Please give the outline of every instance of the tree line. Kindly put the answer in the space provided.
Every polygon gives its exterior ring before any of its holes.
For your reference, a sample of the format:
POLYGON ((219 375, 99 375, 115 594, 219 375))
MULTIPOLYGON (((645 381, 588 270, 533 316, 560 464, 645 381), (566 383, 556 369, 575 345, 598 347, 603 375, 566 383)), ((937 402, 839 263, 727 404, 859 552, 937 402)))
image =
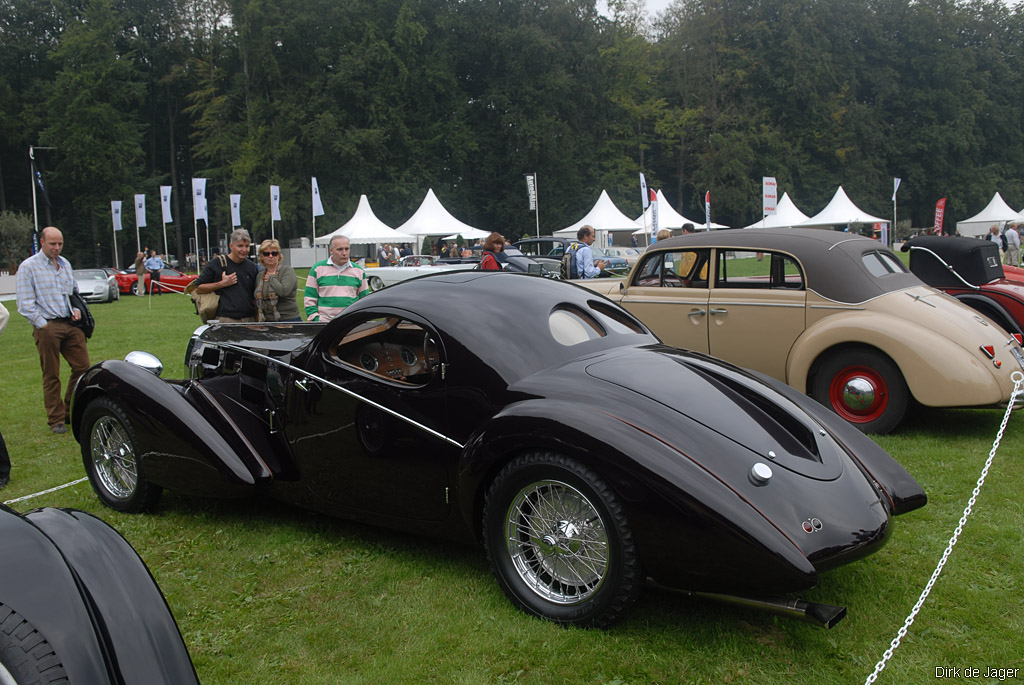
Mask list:
MULTIPOLYGON (((41 221, 62 227, 76 265, 112 263, 110 200, 126 202, 121 260, 135 249, 132 195, 147 194, 148 224, 143 241, 156 246, 161 231, 158 187, 172 185, 171 251, 182 256, 192 233, 191 177, 206 177, 212 233, 230 230, 229 193, 241 193, 243 224, 261 238, 270 231, 269 184, 281 186, 280 239, 311 235, 310 178, 316 175, 327 214, 316 221, 320 234, 346 222, 364 193, 383 222, 396 227, 414 212, 429 187, 460 220, 514 237, 535 231, 523 174, 538 174, 541 231, 547 233, 579 220, 604 188, 627 215, 640 215, 639 171, 684 214, 702 217, 704 191, 711 190, 713 221, 739 227, 761 218, 761 177, 771 175, 807 214, 820 211, 840 184, 863 210, 891 218, 892 178, 900 177, 899 218, 929 226, 937 199, 947 198, 947 223, 977 213, 998 190, 1012 207, 1024 207, 1024 9, 996 0, 678 0, 652 22, 634 0, 611 0, 608 16, 598 13, 594 0, 85 0, 0 0, 0 210, 32 215, 28 146, 54 147, 35 152, 51 204, 39 203, 41 221)), ((21 243, 0 252, 23 255, 21 243)))

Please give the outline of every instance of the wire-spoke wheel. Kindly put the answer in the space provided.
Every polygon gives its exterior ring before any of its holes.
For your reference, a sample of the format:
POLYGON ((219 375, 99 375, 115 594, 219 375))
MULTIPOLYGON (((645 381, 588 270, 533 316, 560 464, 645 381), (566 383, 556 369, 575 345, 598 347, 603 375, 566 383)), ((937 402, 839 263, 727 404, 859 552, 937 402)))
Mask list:
POLYGON ((104 503, 114 509, 127 512, 138 512, 152 509, 160 495, 160 488, 149 483, 145 478, 138 458, 133 431, 123 409, 111 399, 104 397, 93 401, 85 410, 82 429, 82 453, 85 467, 93 489, 104 503))
POLYGON ((380 277, 375 275, 371 275, 368 279, 368 284, 372 292, 382 290, 385 286, 383 281, 380 277))
POLYGON ((504 591, 521 609, 559 623, 603 627, 618 619, 636 599, 644 579, 624 513, 611 490, 593 471, 572 459, 557 454, 535 453, 518 457, 505 466, 492 483, 485 506, 484 527, 488 556, 504 591))

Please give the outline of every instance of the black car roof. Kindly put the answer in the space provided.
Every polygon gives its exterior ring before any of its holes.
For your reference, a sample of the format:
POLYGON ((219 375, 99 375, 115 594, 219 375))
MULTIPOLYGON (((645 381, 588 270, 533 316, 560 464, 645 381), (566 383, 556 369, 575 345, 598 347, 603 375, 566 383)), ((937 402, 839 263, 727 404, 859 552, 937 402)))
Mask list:
POLYGON ((448 271, 406 280, 362 298, 348 307, 339 319, 345 319, 358 312, 382 308, 400 309, 418 315, 442 331, 509 380, 525 377, 592 352, 623 345, 656 343, 658 339, 640 321, 600 294, 577 285, 546 277, 501 271, 448 271), (580 308, 605 326, 607 334, 580 344, 562 345, 553 338, 550 317, 554 309, 566 306, 580 308), (606 313, 610 310, 629 321, 640 333, 630 333, 621 326, 609 327, 606 313))
POLYGON ((965 237, 918 236, 904 243, 902 251, 910 251, 910 267, 913 272, 928 284, 937 287, 960 287, 964 284, 942 264, 936 256, 951 266, 964 279, 974 285, 981 285, 1004 277, 1004 272, 1001 264, 999 246, 991 241, 965 237))
POLYGON ((844 232, 816 229, 783 228, 779 229, 734 229, 688 234, 659 241, 646 251, 701 247, 711 247, 749 251, 778 251, 789 254, 797 259, 804 271, 807 287, 826 298, 845 303, 860 303, 889 292, 923 284, 913 273, 894 273, 881 277, 874 276, 866 267, 862 258, 865 254, 876 252, 888 253, 894 261, 899 259, 885 245, 870 238, 844 232))

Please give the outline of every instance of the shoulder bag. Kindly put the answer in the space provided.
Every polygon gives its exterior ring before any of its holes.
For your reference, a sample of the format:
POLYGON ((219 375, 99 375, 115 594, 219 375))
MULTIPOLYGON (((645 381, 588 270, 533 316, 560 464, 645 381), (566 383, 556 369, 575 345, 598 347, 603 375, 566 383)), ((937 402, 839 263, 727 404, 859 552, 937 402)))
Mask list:
MULTIPOLYGON (((194 280, 185 288, 184 292, 190 296, 196 308, 196 312, 200 317, 202 322, 206 323, 211 319, 215 319, 219 304, 220 296, 218 292, 203 293, 201 294, 196 291, 198 281, 194 280)), ((221 264, 222 270, 226 268, 226 258, 222 255, 216 255, 221 264)))

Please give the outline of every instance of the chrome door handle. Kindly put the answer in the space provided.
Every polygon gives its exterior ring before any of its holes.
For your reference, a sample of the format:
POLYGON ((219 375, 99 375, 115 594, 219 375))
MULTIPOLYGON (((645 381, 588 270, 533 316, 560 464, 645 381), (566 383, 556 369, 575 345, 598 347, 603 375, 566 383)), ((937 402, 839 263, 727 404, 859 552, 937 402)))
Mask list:
POLYGON ((707 313, 705 309, 701 308, 697 308, 695 309, 691 309, 688 314, 690 316, 703 316, 707 313))
POLYGON ((727 309, 717 309, 713 308, 709 310, 712 315, 719 314, 726 314, 728 313, 727 309))

